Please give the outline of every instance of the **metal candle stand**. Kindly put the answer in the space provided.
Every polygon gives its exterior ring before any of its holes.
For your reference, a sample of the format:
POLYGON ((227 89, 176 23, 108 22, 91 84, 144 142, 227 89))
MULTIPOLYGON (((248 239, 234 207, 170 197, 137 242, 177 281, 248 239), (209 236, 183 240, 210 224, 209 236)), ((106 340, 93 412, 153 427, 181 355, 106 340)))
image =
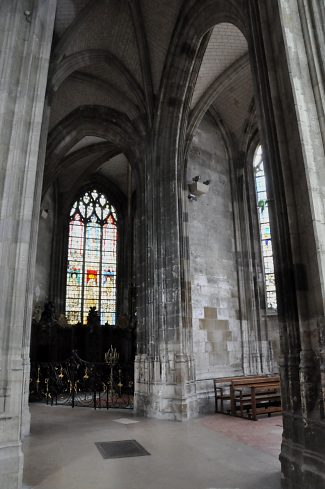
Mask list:
MULTIPOLYGON (((113 406, 113 397, 114 393, 113 386, 113 370, 114 366, 118 363, 119 359, 119 354, 116 349, 115 347, 113 350, 112 344, 109 349, 105 354, 105 362, 107 363, 110 368, 110 395, 112 404, 113 406)), ((107 392, 107 409, 108 407, 108 390, 107 392)))

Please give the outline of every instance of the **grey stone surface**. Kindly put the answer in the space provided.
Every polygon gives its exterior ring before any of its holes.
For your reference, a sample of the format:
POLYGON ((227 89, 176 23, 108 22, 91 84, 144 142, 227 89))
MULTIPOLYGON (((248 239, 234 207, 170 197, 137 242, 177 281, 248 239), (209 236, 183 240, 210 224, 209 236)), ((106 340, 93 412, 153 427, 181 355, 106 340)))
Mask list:
POLYGON ((0 98, 0 137, 1 165, 0 210, 1 214, 0 253, 2 284, 0 295, 0 343, 1 347, 0 394, 0 486, 9 489, 17 489, 21 487, 23 457, 21 449, 21 438, 24 432, 28 431, 28 415, 26 401, 28 395, 29 373, 29 337, 33 289, 32 290, 37 232, 38 215, 39 210, 41 178, 44 159, 39 166, 38 156, 46 86, 56 2, 51 0, 46 7, 43 2, 34 1, 32 18, 26 18, 20 1, 1 2, 1 15, 0 42, 2 46, 0 64, 2 73, 0 98))
POLYGON ((72 195, 89 182, 103 182, 124 216, 121 234, 119 310, 128 309, 131 280, 136 285, 137 355, 135 362, 135 406, 139 414, 181 421, 213 409, 212 377, 225 374, 273 372, 281 370, 284 429, 281 457, 284 489, 320 489, 324 484, 324 316, 324 181, 324 0, 193 0, 181 2, 140 0, 101 2, 59 0, 56 11, 56 0, 26 2, 3 0, 0 7, 0 154, 0 358, 0 477, 5 489, 20 489, 22 460, 21 439, 29 428, 28 396, 30 324, 33 304, 53 294, 58 313, 64 312, 66 237, 64 229, 72 195), (280 316, 267 314, 251 158, 258 142, 264 146, 280 316), (127 203, 125 182, 113 178, 114 157, 132 167, 132 195, 127 203), (187 185, 195 175, 211 180, 208 194, 189 202, 187 185), (55 213, 39 223, 40 208, 51 208, 55 200, 55 213), (100 171, 111 164, 110 172, 100 171))
POLYGON ((34 292, 34 298, 33 303, 35 312, 38 313, 42 311, 44 306, 44 303, 50 300, 50 284, 51 270, 52 244, 54 232, 55 216, 55 201, 53 193, 53 188, 50 189, 42 200, 39 219, 39 224, 37 246, 37 255, 35 267, 34 292))
POLYGON ((189 152, 187 168, 187 180, 189 184, 194 176, 200 175, 202 181, 210 180, 208 193, 189 203, 188 208, 188 220, 192 292, 194 353, 196 357, 196 370, 198 378, 212 377, 219 375, 230 375, 242 370, 240 323, 237 319, 239 311, 238 283, 236 257, 230 171, 223 142, 216 132, 216 127, 212 119, 206 116, 195 133, 189 152))

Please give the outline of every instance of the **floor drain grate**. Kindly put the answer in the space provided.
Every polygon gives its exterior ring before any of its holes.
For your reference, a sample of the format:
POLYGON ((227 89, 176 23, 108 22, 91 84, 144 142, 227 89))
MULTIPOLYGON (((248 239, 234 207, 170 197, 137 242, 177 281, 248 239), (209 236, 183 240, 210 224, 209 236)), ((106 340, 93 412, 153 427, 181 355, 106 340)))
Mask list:
POLYGON ((123 441, 103 442, 96 442, 95 444, 104 459, 121 458, 143 456, 150 455, 150 453, 141 445, 135 440, 121 440, 123 441))

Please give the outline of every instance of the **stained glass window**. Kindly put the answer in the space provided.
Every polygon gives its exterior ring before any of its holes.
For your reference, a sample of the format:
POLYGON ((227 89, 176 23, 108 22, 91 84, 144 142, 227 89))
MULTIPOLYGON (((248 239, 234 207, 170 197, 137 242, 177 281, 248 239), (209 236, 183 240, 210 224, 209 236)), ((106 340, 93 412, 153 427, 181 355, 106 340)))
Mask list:
POLYGON ((80 322, 86 325, 90 307, 95 307, 99 313, 101 325, 107 323, 111 325, 115 325, 116 305, 116 279, 117 257, 117 218, 115 209, 109 202, 105 194, 92 187, 75 201, 70 211, 68 257, 66 292, 66 314, 69 324, 80 322))
POLYGON ((264 270, 266 297, 266 306, 268 310, 276 310, 277 308, 276 290, 275 286, 274 269, 272 243, 270 226, 267 194, 263 158, 262 147, 259 145, 256 149, 253 162, 255 178, 256 191, 258 211, 260 236, 264 270))

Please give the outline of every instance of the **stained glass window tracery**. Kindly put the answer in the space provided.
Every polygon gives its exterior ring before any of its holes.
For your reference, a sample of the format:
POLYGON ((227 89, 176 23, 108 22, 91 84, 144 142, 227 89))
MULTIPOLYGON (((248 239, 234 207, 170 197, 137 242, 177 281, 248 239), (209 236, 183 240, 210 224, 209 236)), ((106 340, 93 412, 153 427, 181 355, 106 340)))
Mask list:
POLYGON ((262 148, 260 144, 256 149, 253 161, 258 212, 260 237, 261 243, 264 272, 266 297, 266 306, 268 310, 277 310, 277 303, 275 283, 274 268, 272 242, 269 218, 268 202, 266 188, 266 184, 264 168, 262 148))
POLYGON ((80 322, 86 325, 90 307, 95 307, 99 311, 101 324, 115 324, 116 308, 116 281, 117 259, 117 217, 115 209, 110 203, 104 193, 100 192, 95 188, 91 188, 82 194, 74 203, 70 211, 67 277, 66 286, 66 314, 69 324, 75 324, 80 322))

